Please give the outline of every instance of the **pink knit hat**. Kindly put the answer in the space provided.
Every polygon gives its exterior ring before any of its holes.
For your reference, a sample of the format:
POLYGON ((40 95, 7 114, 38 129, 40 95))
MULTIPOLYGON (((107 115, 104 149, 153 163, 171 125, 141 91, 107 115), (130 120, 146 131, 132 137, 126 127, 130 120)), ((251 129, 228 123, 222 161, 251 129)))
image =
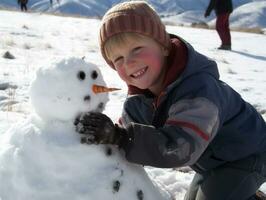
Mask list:
POLYGON ((102 55, 108 64, 113 68, 114 68, 113 64, 107 57, 104 50, 104 46, 107 40, 113 36, 122 33, 137 33, 151 38, 158 42, 161 45, 167 49, 171 48, 170 47, 170 38, 168 33, 166 32, 165 27, 160 18, 153 8, 148 5, 145 1, 129 1, 131 2, 126 2, 118 4, 113 7, 109 10, 107 12, 103 17, 99 35, 99 43, 102 55))

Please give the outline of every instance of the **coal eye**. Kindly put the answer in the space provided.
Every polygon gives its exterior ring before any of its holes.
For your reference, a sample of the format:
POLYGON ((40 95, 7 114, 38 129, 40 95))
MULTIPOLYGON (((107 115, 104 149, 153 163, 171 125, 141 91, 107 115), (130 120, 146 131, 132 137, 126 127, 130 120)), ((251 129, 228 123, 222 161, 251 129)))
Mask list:
POLYGON ((84 97, 84 101, 89 101, 91 99, 90 95, 88 95, 84 97))
POLYGON ((98 75, 97 71, 94 70, 91 74, 92 79, 96 79, 98 76, 98 75))
POLYGON ((102 102, 98 104, 98 108, 101 109, 105 108, 104 107, 104 103, 102 102))
POLYGON ((79 76, 77 77, 81 80, 84 80, 86 77, 86 75, 84 71, 79 71, 77 76, 79 76))

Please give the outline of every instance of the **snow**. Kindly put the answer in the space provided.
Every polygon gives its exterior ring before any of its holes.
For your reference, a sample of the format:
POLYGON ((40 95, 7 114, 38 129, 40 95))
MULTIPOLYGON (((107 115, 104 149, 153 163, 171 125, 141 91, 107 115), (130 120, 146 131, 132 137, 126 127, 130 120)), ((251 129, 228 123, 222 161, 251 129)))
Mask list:
POLYGON ((134 165, 127 163, 116 149, 109 147, 112 153, 109 157, 106 152, 108 147, 101 145, 89 145, 81 144, 79 136, 75 133, 73 124, 65 123, 58 121, 54 121, 44 124, 38 121, 34 118, 30 118, 24 122, 15 126, 6 133, 1 136, 0 161, 1 166, 0 173, 0 197, 7 200, 18 199, 24 200, 29 199, 62 199, 66 200, 77 199, 87 199, 91 200, 98 199, 126 199, 133 200, 137 199, 137 193, 141 191, 146 199, 159 200, 168 199, 162 197, 159 192, 151 182, 147 175, 141 166, 134 165), (114 185, 118 181, 118 186, 114 185))
MULTIPOLYGON (((44 183, 52 178, 46 175, 48 169, 54 170, 61 175, 68 174, 70 185, 84 170, 90 172, 84 165, 79 170, 74 162, 67 161, 68 156, 84 156, 84 163, 91 159, 99 159, 98 154, 86 159, 90 147, 79 144, 77 135, 72 134, 73 128, 63 122, 44 124, 37 118, 30 116, 34 112, 29 99, 29 85, 34 80, 37 70, 41 67, 50 66, 59 61, 71 57, 81 58, 85 56, 85 61, 97 65, 107 86, 123 89, 110 94, 109 99, 103 112, 111 117, 113 121, 117 121, 121 113, 123 102, 126 97, 127 87, 119 78, 115 71, 107 66, 100 54, 97 41, 97 33, 100 21, 96 19, 91 19, 54 16, 36 13, 23 13, 0 10, 0 18, 5 20, 0 20, 0 119, 1 151, 1 155, 5 152, 0 170, 7 172, 0 180, 12 184, 11 181, 18 180, 18 189, 27 195, 28 189, 24 184, 24 176, 30 177, 30 182, 43 198, 49 199, 45 194, 48 190, 57 195, 61 195, 44 183), (66 161, 57 166, 51 166, 55 161, 53 156, 44 150, 47 144, 54 144, 50 152, 61 152, 65 149, 65 156, 61 159, 66 161), (33 168, 23 168, 22 163, 31 162, 31 156, 37 157, 40 156, 33 168), (12 60, 4 59, 2 56, 7 50, 17 58, 12 60), (18 171, 14 177, 9 177, 9 170, 18 171), (34 172, 34 168, 44 167, 42 171, 34 172), (54 129, 62 131, 53 135, 54 129), (75 173, 68 171, 70 168, 75 169, 75 173), (44 182, 35 182, 41 177, 44 182), (47 188, 41 193, 39 188, 47 188), (79 146, 75 152, 73 146, 79 146), (21 147, 22 144, 22 151, 14 147, 21 147), (46 136, 49 131, 50 137, 46 136), (25 135, 20 135, 24 131, 25 135)), ((182 37, 192 44, 196 50, 216 60, 222 79, 240 93, 242 97, 256 107, 266 120, 266 79, 266 53, 263 47, 266 43, 266 35, 259 34, 232 32, 232 51, 220 51, 215 48, 220 45, 220 41, 215 30, 199 29, 174 26, 167 26, 167 30, 182 37)), ((177 200, 182 199, 193 177, 194 172, 187 168, 181 170, 175 169, 164 169, 145 167, 146 171, 154 183, 158 184, 163 189, 169 191, 177 200)), ((7 199, 1 194, 9 195, 12 199, 16 199, 12 191, 4 186, 0 189, 0 198, 7 199)), ((66 183, 54 184, 55 188, 61 192, 69 187, 66 183)), ((77 184, 73 190, 86 192, 83 185, 77 184)), ((110 174, 109 181, 118 174, 110 174)), ((266 193, 266 186, 262 186, 262 190, 266 193)), ((99 177, 103 176, 109 173, 102 173, 99 177)), ((100 158, 99 163, 105 164, 100 158)), ((64 195, 62 199, 69 199, 64 195)))
POLYGON ((21 199, 19 200, 34 199, 62 199, 66 200, 79 199, 86 199, 90 200, 101 199, 127 199, 131 200, 140 199, 142 195, 148 200, 170 200, 170 195, 162 189, 157 189, 150 179, 142 166, 128 163, 125 159, 123 153, 116 148, 105 145, 99 145, 85 144, 81 143, 81 136, 75 132, 74 119, 83 113, 91 111, 102 111, 108 99, 107 93, 96 93, 93 86, 106 86, 102 76, 96 65, 86 62, 80 58, 68 58, 60 61, 49 66, 42 67, 37 70, 36 75, 30 86, 30 99, 34 109, 27 119, 17 123, 0 136, 0 197, 6 200, 21 199))
MULTIPOLYGON (((252 1, 254 2, 249 2, 234 8, 234 10, 231 14, 229 20, 231 29, 239 30, 244 29, 262 29, 262 31, 265 35, 266 26, 266 22, 265 18, 266 14, 266 1, 252 1)), ((194 9, 196 10, 191 9, 185 10, 179 14, 166 17, 162 18, 165 22, 177 25, 181 25, 190 26, 194 24, 205 24, 209 27, 215 27, 216 18, 214 10, 208 18, 204 18, 204 13, 206 8, 203 9, 194 9)), ((235 0, 234 3, 235 6, 235 0)))
POLYGON ((231 23, 233 27, 248 27, 252 28, 259 27, 266 27, 266 22, 265 18, 266 12, 266 2, 264 1, 260 1, 262 2, 252 2, 244 5, 236 9, 233 13, 231 19, 231 23))
POLYGON ((62 121, 73 121, 81 112, 96 111, 102 111, 105 105, 108 100, 107 93, 94 94, 92 86, 93 84, 105 86, 103 79, 96 65, 92 63, 88 63, 81 59, 74 58, 62 59, 59 63, 55 63, 51 66, 41 67, 37 72, 35 78, 31 84, 30 91, 31 102, 38 115, 45 121, 56 119, 62 121))
MULTIPOLYGON (((197 23, 205 23, 212 27, 214 26, 215 20, 215 15, 213 11, 209 18, 204 18, 204 13, 210 0, 165 0, 161 1, 153 0, 147 0, 163 18, 164 21, 169 21, 176 25, 178 24, 189 25, 197 23)), ((99 18, 113 5, 126 0, 103 0, 99 1, 93 0, 60 0, 58 4, 56 0, 54 0, 53 6, 50 5, 49 0, 30 0, 28 4, 29 9, 34 11, 75 15, 80 16, 87 16, 99 18)), ((233 4, 234 10, 230 18, 232 28, 244 29, 253 28, 259 28, 263 29, 265 34, 266 22, 265 18, 266 14, 266 4, 265 0, 233 0, 233 4)), ((1 0, 0 6, 6 7, 14 9, 19 9, 19 7, 15 1, 5 0, 1 0)))

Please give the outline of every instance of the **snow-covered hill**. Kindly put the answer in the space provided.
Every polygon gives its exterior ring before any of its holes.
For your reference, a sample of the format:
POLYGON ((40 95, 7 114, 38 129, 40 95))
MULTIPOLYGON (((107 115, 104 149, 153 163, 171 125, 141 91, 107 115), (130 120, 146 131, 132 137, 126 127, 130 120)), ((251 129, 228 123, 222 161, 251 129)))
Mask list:
MULTIPOLYGON (((97 36, 100 20, 94 19, 66 17, 62 17, 36 13, 27 13, 4 11, 0 11, 0 135, 5 133, 7 129, 21 121, 31 113, 32 109, 29 104, 29 95, 28 91, 29 85, 37 69, 42 66, 48 66, 51 62, 72 56, 80 58, 85 56, 85 60, 96 64, 100 67, 107 85, 123 89, 118 92, 112 93, 109 101, 104 112, 116 122, 120 116, 123 103, 126 97, 127 91, 126 85, 122 82, 115 71, 108 67, 101 56, 98 46, 97 40, 97 36), (6 59, 2 56, 8 51, 14 55, 15 59, 6 59)), ((179 35, 189 42, 197 50, 213 59, 217 62, 222 80, 227 83, 240 93, 242 97, 256 107, 266 121, 266 79, 266 52, 263 47, 266 43, 266 36, 260 34, 232 32, 232 51, 220 51, 216 49, 220 42, 216 31, 212 30, 175 26, 167 26, 167 31, 171 33, 179 35)), ((179 171, 172 169, 146 168, 151 178, 157 183, 168 190, 177 200, 183 199, 185 193, 193 176, 194 172, 187 169, 179 171)), ((266 183, 261 189, 266 193, 266 183)), ((36 156, 36 148, 32 151, 36 156)), ((41 158, 43 162, 46 159, 41 158)), ((5 199, 0 195, 3 200, 5 199)))
MULTIPOLYGON (((185 24, 200 23, 205 22, 212 26, 215 20, 215 15, 213 12, 210 18, 205 19, 203 15, 206 8, 210 0, 160 0, 162 1, 154 0, 147 0, 159 12, 161 16, 165 16, 165 20, 169 21, 168 18, 175 24, 185 24)), ((50 6, 49 0, 29 0, 29 5, 30 9, 35 11, 42 12, 61 13, 70 14, 93 17, 100 17, 113 5, 117 3, 121 2, 121 0, 59 0, 59 4, 54 0, 54 5, 50 6)), ((259 28, 266 29, 266 0, 233 0, 234 8, 235 9, 231 17, 231 27, 238 28, 259 28)), ((18 8, 16 0, 1 0, 0 7, 5 7, 18 8)))

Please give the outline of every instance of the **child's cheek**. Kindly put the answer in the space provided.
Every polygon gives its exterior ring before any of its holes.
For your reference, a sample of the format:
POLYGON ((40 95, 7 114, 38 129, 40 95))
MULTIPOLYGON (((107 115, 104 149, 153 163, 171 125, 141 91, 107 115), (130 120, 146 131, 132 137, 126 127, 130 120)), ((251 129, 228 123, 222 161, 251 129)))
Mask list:
POLYGON ((116 69, 119 75, 122 80, 126 81, 126 76, 127 78, 126 73, 126 72, 124 68, 118 68, 116 69))
POLYGON ((157 52, 152 51, 154 50, 147 50, 140 55, 140 59, 145 60, 146 64, 147 64, 155 69, 160 68, 162 62, 160 58, 161 58, 161 55, 157 52))

